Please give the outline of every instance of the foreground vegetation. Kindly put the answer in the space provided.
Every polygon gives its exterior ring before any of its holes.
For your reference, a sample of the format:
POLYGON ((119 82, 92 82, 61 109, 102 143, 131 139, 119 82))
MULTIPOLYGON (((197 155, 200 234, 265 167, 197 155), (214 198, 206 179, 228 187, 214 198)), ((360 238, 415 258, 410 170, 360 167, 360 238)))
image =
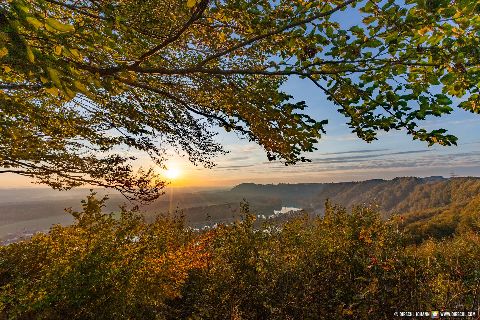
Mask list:
POLYGON ((246 207, 243 222, 204 231, 193 230, 185 226, 181 218, 160 217, 149 225, 137 213, 124 210, 118 216, 101 213, 105 199, 96 199, 93 194, 83 203, 83 212, 71 212, 76 220, 74 225, 66 227, 54 226, 48 234, 39 234, 27 241, 0 247, 0 319, 202 319, 391 319, 395 310, 478 310, 480 303, 480 234, 470 230, 444 240, 429 240, 413 245, 410 237, 402 231, 399 219, 382 220, 375 208, 355 207, 350 212, 327 203, 325 218, 300 216, 281 224, 269 223, 259 226, 246 207))

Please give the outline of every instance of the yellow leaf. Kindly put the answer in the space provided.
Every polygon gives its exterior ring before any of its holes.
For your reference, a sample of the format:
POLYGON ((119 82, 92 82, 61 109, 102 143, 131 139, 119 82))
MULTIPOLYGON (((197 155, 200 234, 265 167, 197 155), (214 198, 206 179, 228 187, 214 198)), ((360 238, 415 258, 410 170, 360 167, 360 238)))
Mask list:
POLYGON ((70 99, 71 99, 75 98, 76 94, 76 93, 68 88, 67 89, 66 87, 65 92, 70 99))
POLYGON ((30 47, 28 45, 26 48, 27 57, 29 61, 29 62, 34 63, 35 59, 34 55, 30 47))
POLYGON ((19 3, 17 3, 17 8, 18 8, 25 13, 29 13, 30 11, 28 7, 23 4, 19 3))
POLYGON ((88 91, 85 85, 79 81, 74 81, 73 83, 76 89, 77 89, 81 92, 86 93, 84 92, 88 92, 88 91))
POLYGON ((57 30, 50 26, 51 25, 46 24, 45 27, 47 31, 52 32, 56 32, 57 30))
POLYGON ((46 83, 48 82, 48 79, 42 76, 40 76, 40 81, 45 84, 46 83))
POLYGON ((431 29, 431 28, 427 26, 417 31, 422 37, 425 33, 426 33, 430 31, 431 29))
POLYGON ((72 75, 79 76, 81 74, 76 68, 72 66, 68 66, 68 69, 72 75))
POLYGON ((2 66, 3 69, 5 73, 9 73, 12 69, 8 66, 4 65, 6 66, 2 66))
POLYGON ((95 87, 100 88, 102 87, 102 83, 97 79, 99 78, 90 77, 89 79, 93 84, 95 87))
POLYGON ((461 11, 457 11, 453 17, 451 18, 456 19, 457 19, 461 17, 464 13, 461 11))
POLYGON ((58 45, 56 47, 55 45, 54 52, 56 55, 61 55, 62 51, 62 46, 58 45))
POLYGON ((68 50, 69 55, 65 54, 67 56, 74 56, 72 57, 78 61, 82 60, 81 59, 81 56, 79 52, 77 51, 79 50, 73 49, 66 49, 63 51, 67 52, 68 50))
POLYGON ((197 1, 195 0, 187 0, 187 7, 189 8, 193 8, 197 3, 197 1))
POLYGON ((37 29, 43 28, 44 26, 44 24, 40 21, 34 17, 27 17, 26 20, 27 22, 37 29))
POLYGON ((465 32, 463 30, 455 27, 453 29, 452 27, 452 32, 456 34, 457 35, 461 35, 465 32))
POLYGON ((46 21, 47 30, 49 27, 60 32, 70 32, 75 31, 75 29, 73 25, 68 24, 64 24, 55 19, 51 18, 47 18, 46 21))
POLYGON ((47 68, 48 73, 50 78, 54 84, 58 87, 62 87, 61 82, 59 76, 59 72, 56 70, 52 68, 47 68))
POLYGON ((5 48, 1 48, 0 51, 0 58, 2 58, 8 54, 8 49, 4 47, 5 48))
POLYGON ((226 38, 227 38, 225 34, 223 33, 219 33, 219 38, 220 42, 225 42, 226 38))
POLYGON ((55 97, 59 95, 59 91, 58 88, 54 87, 49 87, 51 88, 46 88, 45 91, 53 96, 55 96, 55 97))

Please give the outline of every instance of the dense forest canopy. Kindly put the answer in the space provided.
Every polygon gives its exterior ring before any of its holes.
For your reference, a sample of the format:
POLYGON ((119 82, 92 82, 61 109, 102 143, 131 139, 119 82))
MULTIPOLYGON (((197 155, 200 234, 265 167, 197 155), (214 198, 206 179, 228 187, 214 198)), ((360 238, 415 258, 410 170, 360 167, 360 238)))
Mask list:
POLYGON ((479 109, 479 58, 480 6, 476 0, 404 0, 342 0, 320 1, 290 0, 101 0, 7 0, 0 4, 0 164, 4 171, 32 177, 57 189, 74 187, 85 183, 116 188, 129 197, 150 200, 158 196, 164 186, 152 169, 133 173, 133 149, 147 152, 158 166, 165 163, 165 148, 172 146, 196 164, 212 167, 214 156, 224 151, 215 140, 212 128, 217 126, 236 132, 262 146, 270 160, 278 159, 288 164, 306 160, 305 152, 313 151, 324 130, 327 119, 312 119, 306 110, 307 106, 281 90, 282 85, 292 75, 310 81, 337 106, 354 133, 367 142, 374 140, 379 131, 402 130, 413 137, 431 144, 452 145, 457 140, 443 128, 428 130, 421 124, 427 117, 447 114, 457 107, 476 113, 479 109), (352 26, 348 25, 351 15, 361 16, 363 23, 352 26))

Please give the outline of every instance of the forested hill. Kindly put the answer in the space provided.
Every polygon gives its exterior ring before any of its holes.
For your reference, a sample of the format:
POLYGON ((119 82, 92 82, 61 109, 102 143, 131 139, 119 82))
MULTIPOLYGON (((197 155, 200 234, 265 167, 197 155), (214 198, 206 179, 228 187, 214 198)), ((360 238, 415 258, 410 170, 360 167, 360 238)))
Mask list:
MULTIPOLYGON (((348 207, 356 205, 377 204, 384 218, 396 214, 404 216, 405 223, 414 234, 422 237, 431 235, 442 237, 473 224, 472 220, 480 214, 480 178, 471 177, 446 179, 441 177, 418 178, 412 177, 403 177, 390 180, 372 180, 357 182, 262 185, 250 183, 241 184, 229 190, 220 190, 196 192, 176 192, 160 199, 150 206, 141 208, 149 221, 153 221, 157 214, 178 209, 184 214, 188 224, 195 227, 200 227, 207 224, 228 223, 241 218, 240 204, 245 198, 255 214, 268 216, 284 207, 294 207, 301 208, 312 214, 323 214, 326 200, 348 207)), ((70 198, 63 194, 47 197, 41 192, 35 197, 36 191, 27 190, 29 193, 13 190, 0 192, 0 241, 16 238, 23 234, 30 234, 47 229, 51 224, 70 223, 73 218, 64 212, 64 208, 71 207, 78 208, 81 200, 89 190, 83 190, 81 195, 76 193, 70 198)), ((125 199, 117 195, 111 195, 105 211, 114 212, 125 199)))
POLYGON ((406 212, 414 210, 430 209, 434 207, 442 207, 453 202, 464 202, 479 194, 480 190, 480 178, 474 177, 457 178, 429 177, 425 178, 409 177, 402 177, 391 180, 378 179, 356 182, 326 183, 264 185, 249 183, 241 184, 233 188, 230 192, 244 195, 248 198, 269 197, 281 198, 285 204, 300 206, 306 209, 322 210, 325 200, 329 199, 333 202, 346 206, 361 204, 378 204, 383 212, 406 212))
POLYGON ((398 214, 404 217, 406 227, 417 237, 424 238, 429 236, 438 237, 447 236, 466 228, 480 228, 477 221, 480 214, 480 178, 474 177, 460 177, 456 178, 430 177, 426 178, 408 177, 403 177, 390 180, 382 180, 378 179, 359 182, 306 184, 285 184, 273 185, 241 184, 232 189, 231 192, 242 194, 247 198, 257 199, 261 195, 265 197, 280 198, 285 205, 297 206, 313 213, 322 214, 324 209, 324 203, 328 199, 333 203, 349 207, 355 205, 371 204, 378 205, 380 210, 385 217, 398 214))

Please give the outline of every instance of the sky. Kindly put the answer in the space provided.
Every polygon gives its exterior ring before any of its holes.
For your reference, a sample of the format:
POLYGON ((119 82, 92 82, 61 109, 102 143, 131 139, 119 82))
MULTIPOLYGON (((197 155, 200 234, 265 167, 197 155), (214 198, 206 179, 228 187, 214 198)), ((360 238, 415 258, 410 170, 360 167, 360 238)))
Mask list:
MULTIPOLYGON (((307 111, 312 117, 318 120, 328 119, 329 123, 326 127, 327 133, 316 146, 318 150, 306 155, 313 162, 287 166, 277 162, 268 162, 265 152, 258 145, 238 138, 235 133, 219 132, 217 139, 229 153, 216 158, 216 167, 209 169, 194 166, 184 157, 172 155, 167 165, 177 171, 178 175, 175 179, 170 179, 171 187, 229 187, 244 182, 267 183, 326 182, 357 181, 371 179, 389 179, 399 176, 424 176, 441 175, 446 177, 455 176, 480 176, 480 116, 456 109, 452 114, 438 118, 430 118, 425 123, 426 129, 444 128, 459 138, 458 145, 449 147, 438 146, 428 147, 425 142, 414 141, 404 132, 379 133, 377 142, 367 143, 354 136, 346 124, 346 119, 336 111, 334 104, 326 99, 325 95, 309 81, 296 78, 292 78, 284 85, 283 90, 292 95, 297 100, 305 100, 310 107, 307 111)), ((37 186, 30 179, 9 174, 0 176, 0 188, 37 186)), ((358 24, 361 20, 357 10, 342 14, 343 24, 358 24)), ((139 155, 143 166, 151 165, 146 156, 139 155)), ((159 171, 169 180, 164 172, 159 171)))
POLYGON ((181 175, 175 185, 230 186, 243 182, 269 183, 325 182, 354 181, 370 179, 389 179, 399 176, 424 176, 441 175, 446 177, 455 176, 480 176, 480 117, 462 110, 457 110, 450 115, 439 118, 429 118, 425 123, 426 129, 445 128, 459 138, 458 145, 449 147, 437 146, 428 147, 425 142, 415 141, 404 132, 400 131, 379 134, 377 142, 367 143, 353 135, 346 124, 346 119, 336 111, 336 107, 315 87, 307 81, 292 78, 283 89, 299 100, 305 100, 310 107, 308 113, 318 120, 328 119, 329 123, 326 127, 327 133, 316 146, 318 150, 306 156, 313 161, 309 163, 302 163, 292 166, 286 166, 279 162, 268 162, 265 152, 257 145, 237 138, 235 134, 220 133, 218 139, 230 153, 217 158, 217 166, 212 169, 205 169, 193 166, 183 159, 176 158, 171 160, 170 165, 179 168, 181 175))

